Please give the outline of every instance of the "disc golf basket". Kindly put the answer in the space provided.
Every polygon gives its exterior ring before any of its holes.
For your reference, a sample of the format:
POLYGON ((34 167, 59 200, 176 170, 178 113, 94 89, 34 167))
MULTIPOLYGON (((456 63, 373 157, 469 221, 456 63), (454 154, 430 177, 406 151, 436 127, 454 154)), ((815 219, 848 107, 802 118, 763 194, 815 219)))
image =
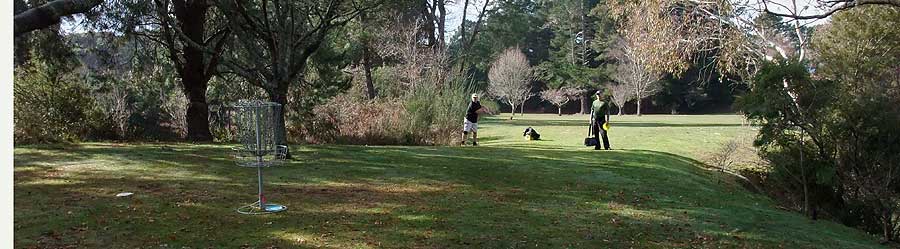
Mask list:
POLYGON ((254 203, 240 207, 236 211, 242 214, 262 214, 279 212, 288 209, 285 206, 267 202, 263 190, 263 181, 262 168, 273 166, 282 162, 287 152, 287 146, 277 145, 275 130, 275 115, 282 108, 280 104, 255 100, 243 100, 235 104, 233 117, 238 130, 236 134, 242 145, 233 149, 237 165, 257 169, 258 177, 258 200, 254 203))

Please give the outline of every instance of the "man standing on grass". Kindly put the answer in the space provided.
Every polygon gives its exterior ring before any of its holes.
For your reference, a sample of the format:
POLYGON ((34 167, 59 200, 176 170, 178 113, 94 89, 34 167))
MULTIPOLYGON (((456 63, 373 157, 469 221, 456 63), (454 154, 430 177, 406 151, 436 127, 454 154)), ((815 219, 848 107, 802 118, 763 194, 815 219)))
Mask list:
MULTIPOLYGON (((598 90, 595 95, 596 99, 593 101, 591 111, 591 117, 593 121, 591 127, 594 137, 599 138, 602 136, 603 148, 606 150, 610 150, 610 147, 607 134, 607 131, 603 129, 605 123, 608 122, 609 116, 608 108, 609 109, 608 103, 602 100, 602 90, 598 90)), ((600 143, 596 143, 594 150, 600 150, 600 143)))
POLYGON ((473 141, 473 146, 477 146, 477 133, 478 125, 477 127, 478 118, 478 114, 482 111, 482 107, 478 99, 478 94, 472 94, 471 99, 472 99, 468 106, 465 118, 464 119, 464 123, 462 140, 462 144, 464 145, 468 134, 470 132, 472 133, 473 141))

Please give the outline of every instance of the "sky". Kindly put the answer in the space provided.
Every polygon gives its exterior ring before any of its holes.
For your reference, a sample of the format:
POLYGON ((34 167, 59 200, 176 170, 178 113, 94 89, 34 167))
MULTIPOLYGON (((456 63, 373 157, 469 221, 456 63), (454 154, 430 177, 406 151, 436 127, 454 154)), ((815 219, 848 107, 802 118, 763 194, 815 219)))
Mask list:
MULTIPOLYGON (((461 17, 464 3, 464 0, 455 0, 457 1, 450 6, 448 6, 447 29, 447 35, 450 36, 457 30, 462 20, 461 17)), ((817 5, 816 0, 796 0, 798 8, 802 9, 806 6, 806 9, 800 12, 804 15, 819 14, 825 11, 816 7, 817 5)), ((477 19, 478 13, 485 0, 470 0, 470 6, 467 11, 467 20, 473 20, 477 19)), ((780 4, 786 6, 792 6, 792 0, 768 0, 766 1, 777 3, 769 5, 770 10, 780 13, 789 13, 787 10, 775 4, 780 4)), ((820 24, 826 22, 827 18, 822 20, 806 21, 814 25, 820 24)), ((733 0, 733 2, 743 2, 747 1, 752 2, 756 2, 756 0, 733 0)))
MULTIPOLYGON (((447 8, 448 13, 446 22, 447 28, 447 37, 451 36, 459 27, 461 23, 464 0, 457 0, 447 8)), ((75 21, 71 21, 67 19, 63 19, 61 26, 62 30, 67 33, 82 33, 87 31, 77 23, 83 19, 80 15, 75 17, 75 21)), ((470 0, 469 4, 470 6, 467 12, 467 20, 473 20, 477 19, 481 6, 483 6, 485 0, 470 0)))
MULTIPOLYGON (((447 7, 448 15, 446 22, 447 28, 447 35, 448 37, 457 31, 462 21, 462 15, 464 0, 456 0, 456 2, 451 5, 447 7)), ((469 7, 466 11, 467 20, 476 20, 485 0, 470 0, 469 7)))
MULTIPOLYGON (((464 0, 455 0, 447 9, 448 13, 446 22, 447 28, 447 36, 450 37, 459 27, 461 23, 464 0)), ((467 20, 473 20, 477 19, 480 9, 486 0, 470 0, 467 12, 467 20)), ((809 7, 805 10, 800 12, 803 14, 816 14, 824 12, 820 9, 815 7, 816 5, 816 0, 796 0, 798 6, 802 9, 804 5, 809 7)), ((62 23, 62 29, 66 32, 72 32, 79 33, 84 32, 84 28, 64 19, 62 23)), ((792 0, 766 0, 769 1, 787 6, 791 6, 792 0)), ((781 13, 787 13, 786 10, 776 5, 769 5, 771 10, 781 13)), ((827 18, 826 20, 808 21, 815 25, 826 22, 827 18)), ((736 1, 749 1, 754 2, 757 0, 733 0, 736 1)), ((80 20, 80 18, 76 16, 76 20, 80 20)))
MULTIPOLYGON (((818 7, 817 0, 768 0, 765 2, 769 2, 768 7, 770 11, 777 13, 790 14, 791 10, 784 7, 793 8, 793 1, 796 1, 797 8, 799 9, 800 15, 813 15, 825 13, 825 9, 818 7)), ((816 25, 826 23, 830 18, 814 20, 801 20, 801 25, 816 25)), ((755 0, 749 0, 749 1, 757 1, 755 0)), ((748 1, 748 0, 743 0, 744 1, 748 1)))

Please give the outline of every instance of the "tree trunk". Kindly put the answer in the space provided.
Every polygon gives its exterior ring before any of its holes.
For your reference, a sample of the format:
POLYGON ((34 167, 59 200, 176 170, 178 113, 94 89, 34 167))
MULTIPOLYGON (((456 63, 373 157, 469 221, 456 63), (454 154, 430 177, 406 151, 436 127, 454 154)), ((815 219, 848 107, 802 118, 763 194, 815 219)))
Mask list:
MULTIPOLYGON (((485 0, 484 4, 473 27, 472 33, 468 41, 464 40, 461 40, 462 44, 461 54, 459 60, 460 69, 459 73, 465 73, 468 68, 467 63, 467 57, 468 51, 474 43, 477 36, 480 31, 480 27, 484 16, 485 16, 487 7, 491 1, 489 0, 485 0)), ((463 23, 460 25, 465 25, 463 18, 463 23)))
POLYGON ((87 12, 104 1, 100 0, 55 0, 34 8, 25 11, 19 14, 14 15, 14 35, 17 36, 35 30, 45 28, 60 22, 61 17, 87 12))
POLYGON ((558 106, 558 116, 559 116, 563 115, 561 113, 561 106, 558 106))
POLYGON ((804 212, 806 212, 808 216, 812 217, 811 216, 811 214, 809 211, 809 201, 808 184, 806 181, 805 173, 802 174, 804 174, 803 181, 804 179, 803 190, 804 208, 804 212))
POLYGON ((467 8, 469 4, 469 0, 464 0, 462 13, 461 18, 460 26, 458 30, 458 31, 460 35, 460 41, 464 42, 466 41, 465 30, 465 24, 467 12, 467 8))
POLYGON ((641 110, 641 105, 642 99, 640 98, 638 98, 637 103, 637 110, 636 114, 637 116, 641 116, 642 115, 641 110))
MULTIPOLYGON (((271 93, 269 95, 271 101, 282 105, 274 111, 274 124, 275 140, 277 145, 287 145, 286 134, 286 130, 285 113, 287 101, 287 87, 285 86, 281 92, 282 87, 280 87, 271 93)), ((288 153, 285 157, 288 159, 292 158, 288 149, 288 153)))
MULTIPOLYGON (((183 51, 184 64, 180 71, 184 92, 189 102, 186 115, 187 127, 187 139, 191 141, 213 141, 209 126, 209 111, 207 103, 206 94, 209 79, 213 75, 206 70, 214 67, 207 67, 204 51, 192 46, 184 46, 183 51)), ((176 17, 180 20, 178 24, 186 37, 199 44, 204 44, 206 14, 208 5, 194 3, 186 4, 185 2, 173 1, 176 17)))
POLYGON ((622 111, 622 107, 621 106, 617 106, 618 111, 617 115, 620 116, 624 115, 622 111))
POLYGON ((366 91, 369 100, 376 99, 377 93, 374 84, 371 71, 372 67, 371 54, 370 50, 368 46, 364 46, 363 55, 363 64, 365 77, 366 91))
POLYGON ((446 11, 445 7, 446 3, 445 0, 436 0, 435 3, 437 6, 438 14, 437 19, 438 37, 438 41, 439 51, 443 51, 446 47, 445 35, 446 25, 446 11))
MULTIPOLYGON (((209 111, 207 103, 205 90, 206 90, 205 81, 203 86, 189 90, 185 93, 188 100, 189 101, 185 116, 187 123, 187 139, 191 141, 213 141, 209 126, 209 111)), ((184 85, 187 85, 188 79, 183 79, 184 85)))
POLYGON ((520 116, 524 116, 524 100, 523 102, 520 106, 520 116))
POLYGON ((882 224, 883 234, 884 238, 882 239, 885 241, 892 241, 893 239, 893 227, 891 219, 892 213, 885 208, 883 208, 882 215, 882 224))
POLYGON ((587 96, 583 94, 582 95, 580 99, 580 114, 584 115, 585 113, 586 115, 586 107, 588 104, 588 96, 587 96))

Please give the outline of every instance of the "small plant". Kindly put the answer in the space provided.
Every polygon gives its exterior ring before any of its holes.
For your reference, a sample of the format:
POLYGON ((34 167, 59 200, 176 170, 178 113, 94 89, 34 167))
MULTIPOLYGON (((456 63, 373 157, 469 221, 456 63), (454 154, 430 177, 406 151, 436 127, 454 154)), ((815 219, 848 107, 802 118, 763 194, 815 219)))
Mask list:
POLYGON ((562 114, 561 108, 570 101, 578 96, 581 92, 574 88, 568 87, 562 87, 558 89, 549 89, 541 92, 540 95, 541 98, 551 103, 558 108, 558 115, 561 116, 562 114))
POLYGON ((733 139, 723 143, 717 150, 713 152, 709 159, 711 166, 712 166, 718 169, 722 172, 724 172, 731 169, 737 160, 737 152, 739 148, 740 143, 737 139, 733 139))

